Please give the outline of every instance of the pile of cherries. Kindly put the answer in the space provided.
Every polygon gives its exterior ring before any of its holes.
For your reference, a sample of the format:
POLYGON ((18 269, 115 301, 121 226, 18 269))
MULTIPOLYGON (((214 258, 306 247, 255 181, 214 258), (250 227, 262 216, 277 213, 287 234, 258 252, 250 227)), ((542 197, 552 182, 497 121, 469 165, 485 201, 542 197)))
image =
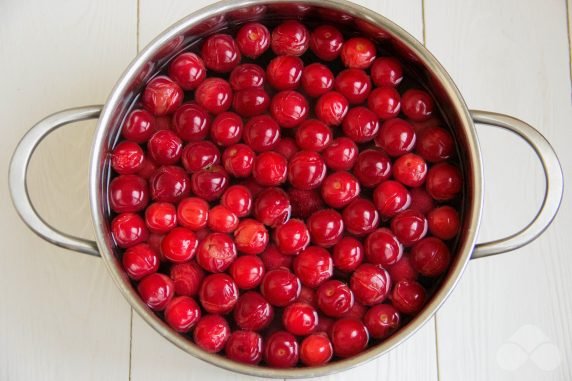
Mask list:
POLYGON ((112 212, 111 230, 125 270, 145 303, 173 329, 188 336, 197 346, 211 353, 220 352, 234 361, 273 367, 316 366, 355 355, 388 337, 423 308, 431 288, 448 268, 460 224, 458 208, 463 186, 452 136, 440 118, 431 96, 418 86, 403 86, 403 68, 396 58, 380 55, 372 40, 359 36, 344 36, 335 26, 321 25, 311 31, 299 21, 286 21, 269 30, 260 23, 246 23, 233 34, 215 34, 205 39, 197 52, 182 52, 170 62, 165 72, 149 81, 121 128, 122 139, 110 154, 114 176, 109 185, 109 202, 112 212))

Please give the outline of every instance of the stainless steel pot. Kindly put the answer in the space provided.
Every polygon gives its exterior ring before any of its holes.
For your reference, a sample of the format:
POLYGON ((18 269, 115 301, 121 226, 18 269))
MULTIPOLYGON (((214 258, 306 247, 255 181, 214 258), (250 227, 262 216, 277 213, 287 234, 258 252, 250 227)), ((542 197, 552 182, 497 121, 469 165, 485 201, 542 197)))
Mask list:
POLYGON ((186 17, 159 35, 135 58, 116 84, 104 106, 91 106, 65 110, 52 115, 39 122, 23 137, 12 157, 9 179, 13 203, 24 222, 41 237, 58 246, 95 256, 101 256, 115 282, 129 303, 155 330, 180 348, 198 358, 223 368, 250 375, 280 378, 290 378, 320 376, 348 369, 380 356, 399 345, 430 319, 454 288, 471 258, 478 258, 514 250, 534 240, 549 226, 558 210, 563 193, 563 176, 558 158, 547 140, 531 126, 510 116, 480 111, 469 111, 460 93, 445 70, 426 48, 405 31, 379 14, 344 0, 262 0, 229 0, 214 4, 186 17), (439 287, 421 313, 389 339, 352 358, 313 368, 277 369, 239 364, 221 356, 204 352, 187 339, 172 330, 142 303, 124 271, 116 254, 109 230, 107 192, 109 173, 109 153, 118 138, 121 123, 142 86, 177 53, 205 36, 225 28, 231 23, 241 23, 255 18, 260 20, 299 18, 314 22, 334 23, 353 28, 378 40, 388 50, 407 62, 409 74, 417 76, 432 92, 442 112, 454 129, 455 138, 459 146, 466 183, 462 234, 456 255, 449 271, 439 287), (31 155, 44 137, 57 128, 72 122, 100 118, 93 142, 89 179, 89 193, 92 217, 97 243, 65 234, 52 227, 37 214, 28 196, 26 181, 27 169, 31 155), (510 130, 526 141, 534 150, 542 162, 546 180, 546 191, 542 205, 536 216, 524 229, 508 237, 491 242, 476 244, 475 240, 479 227, 483 203, 483 180, 481 156, 474 123, 480 123, 510 130))

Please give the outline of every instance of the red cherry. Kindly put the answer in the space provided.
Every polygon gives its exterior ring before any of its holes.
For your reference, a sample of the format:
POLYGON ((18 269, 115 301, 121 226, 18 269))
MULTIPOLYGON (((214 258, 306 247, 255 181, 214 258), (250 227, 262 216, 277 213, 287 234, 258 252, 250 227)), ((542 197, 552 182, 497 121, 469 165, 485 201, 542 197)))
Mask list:
POLYGON ((395 332, 400 327, 400 313, 390 304, 380 304, 370 308, 365 315, 363 321, 372 338, 379 339, 385 339, 395 332))
POLYGON ((353 173, 363 187, 372 188, 389 179, 392 172, 392 168, 391 161, 384 152, 377 149, 367 149, 360 152, 355 165, 353 169, 353 173))
POLYGON ((197 54, 186 52, 177 56, 169 65, 169 77, 173 79, 182 89, 189 91, 196 89, 199 85, 206 77, 206 69, 203 61, 197 54))
POLYGON ((370 263, 376 264, 384 266, 395 264, 403 255, 403 246, 395 235, 388 228, 381 228, 368 235, 365 241, 365 256, 370 263))
POLYGON ((303 364, 309 366, 309 367, 323 365, 329 362, 333 355, 333 347, 327 335, 319 333, 310 335, 303 340, 300 346, 300 359, 303 364))
POLYGON ((364 324, 359 320, 348 318, 344 318, 335 322, 332 328, 332 332, 331 336, 335 354, 339 357, 344 358, 350 357, 356 355, 364 350, 367 346, 369 339, 369 334, 364 324))
POLYGON ((127 248, 141 243, 146 241, 149 235, 147 228, 143 219, 139 215, 128 212, 127 213, 123 213, 117 216, 112 220, 111 227, 112 236, 118 247, 127 248))
POLYGON ((297 129, 295 134, 296 140, 296 144, 303 150, 320 152, 332 142, 333 136, 331 129, 321 121, 313 119, 305 120, 297 129))
POLYGON ((191 178, 191 189, 195 195, 209 201, 217 200, 222 195, 229 185, 229 174, 219 165, 214 165, 207 169, 204 169, 194 173, 191 178))
MULTIPOLYGON (((302 284, 309 287, 316 288, 325 281, 333 276, 333 262, 330 255, 326 249, 316 246, 310 246, 303 251, 294 259, 293 266, 293 271, 299 278, 302 284)), ((293 333, 296 334, 295 332, 288 330, 293 333)))
POLYGON ((274 151, 283 156, 288 160, 297 152, 300 151, 294 139, 287 137, 281 137, 277 144, 273 150, 274 151))
POLYGON ((324 161, 318 153, 310 151, 300 151, 293 155, 288 165, 288 179, 290 184, 297 189, 308 190, 315 189, 319 187, 324 179, 327 171, 324 161))
POLYGON ((209 211, 208 220, 207 224, 209 229, 215 232, 227 233, 231 233, 237 228, 239 221, 238 216, 231 211, 225 207, 221 205, 217 205, 209 211))
POLYGON ((392 87, 378 87, 371 92, 368 98, 368 106, 372 111, 376 113, 379 118, 383 120, 394 118, 398 115, 401 107, 400 96, 396 89, 392 87))
POLYGON ((391 279, 389 273, 384 269, 378 266, 371 264, 361 264, 354 272, 351 277, 350 286, 357 300, 365 305, 371 306, 383 302, 388 295, 391 289, 391 279))
POLYGON ((156 122, 154 117, 146 110, 140 109, 136 109, 131 111, 123 124, 121 131, 122 136, 126 139, 138 143, 144 143, 153 135, 156 130, 156 122))
POLYGON ((198 322, 201 316, 201 311, 199 306, 192 298, 185 296, 179 296, 171 300, 165 309, 165 320, 172 328, 178 332, 186 333, 198 322))
POLYGON ((272 306, 283 307, 298 299, 300 292, 301 284, 299 278, 285 268, 278 268, 267 272, 264 277, 260 286, 260 291, 272 306))
POLYGON ((238 91, 234 94, 233 101, 233 108, 237 113, 243 117, 250 117, 262 114, 268 109, 270 102, 270 97, 263 88, 252 87, 250 88, 238 91))
POLYGON ((274 119, 267 115, 260 115, 252 118, 247 122, 244 128, 243 138, 245 143, 256 152, 260 152, 272 150, 275 148, 280 138, 280 127, 274 119))
POLYGON ((316 290, 317 302, 320 309, 324 314, 333 317, 340 317, 349 311, 353 307, 354 301, 354 294, 347 285, 338 280, 327 280, 316 290))
POLYGON ((320 63, 312 63, 304 68, 303 71, 301 81, 302 87, 307 95, 311 97, 317 97, 333 89, 334 81, 334 76, 331 70, 326 66, 320 63))
POLYGON ((350 110, 343 122, 342 127, 344 134, 353 140, 358 143, 364 143, 373 140, 379 129, 379 124, 377 115, 367 108, 365 107, 355 107, 350 110))
POLYGON ((201 106, 213 114, 217 114, 226 111, 230 108, 232 101, 232 96, 233 96, 231 87, 229 83, 223 79, 212 77, 204 80, 195 91, 195 101, 201 106))
POLYGON ((264 360, 269 366, 277 368, 292 368, 298 363, 299 355, 299 347, 295 337, 289 333, 284 331, 279 331, 274 333, 267 339, 264 351, 264 360))
POLYGON ((395 284, 391 296, 393 306, 400 312, 409 315, 415 314, 421 310, 425 302, 426 296, 425 289, 418 282, 411 280, 401 280, 395 284))
POLYGON ((206 109, 193 102, 182 104, 173 115, 173 130, 179 137, 185 141, 199 141, 205 139, 208 134, 211 122, 210 117, 206 109))
POLYGON ((434 201, 432 197, 422 188, 414 188, 410 190, 411 200, 411 204, 409 209, 416 210, 422 213, 422 214, 426 214, 430 212, 434 207, 434 201))
POLYGON ((220 146, 230 146, 239 142, 242 136, 243 126, 242 119, 237 114, 230 112, 224 112, 216 116, 211 125, 210 136, 213 141, 220 146))
POLYGON ((220 157, 221 157, 219 149, 210 141, 201 141, 199 142, 192 142, 186 145, 182 154, 182 162, 183 166, 187 172, 192 173, 197 172, 201 170, 210 168, 212 166, 220 163, 220 157))
POLYGON ((145 108, 155 116, 164 116, 172 113, 180 106, 183 101, 184 95, 183 91, 179 85, 174 82, 169 78, 165 76, 157 76, 150 81, 146 86, 142 96, 142 102, 145 108))
POLYGON ((391 222, 391 228, 400 242, 407 247, 419 241, 427 234, 428 226, 427 220, 420 211, 410 210, 406 210, 396 215, 391 222))
POLYGON ((428 237, 420 241, 411 248, 411 260, 414 268, 422 275, 430 277, 436 277, 444 273, 447 269, 450 263, 451 255, 447 246, 440 239, 433 237, 428 237))
POLYGON ((170 270, 170 276, 174 283, 174 290, 177 295, 188 296, 196 296, 198 293, 205 275, 203 270, 194 260, 192 261, 173 265, 170 270))
POLYGON ((220 351, 223 349, 231 334, 231 331, 227 321, 222 317, 218 315, 206 315, 199 320, 193 332, 193 339, 196 345, 202 349, 210 353, 215 353, 220 351))
POLYGON ((241 27, 236 36, 236 41, 241 52, 245 56, 254 59, 263 54, 270 46, 270 33, 266 27, 259 23, 248 23, 241 27))
POLYGON ((267 67, 266 72, 268 83, 275 89, 280 91, 285 90, 294 90, 299 86, 302 76, 302 72, 304 68, 304 63, 300 58, 295 56, 277 56, 270 61, 267 67))
POLYGON ((225 191, 221 197, 221 204, 227 209, 233 213, 238 217, 243 217, 247 216, 250 212, 252 205, 252 197, 249 190, 245 186, 239 185, 232 185, 225 191))
POLYGON ((214 273, 224 272, 232 263, 237 258, 237 248, 231 237, 222 233, 215 232, 208 235, 202 240, 198 246, 196 259, 199 265, 207 271, 214 273))
POLYGON ((296 302, 289 305, 285 308, 282 317, 283 324, 287 331, 298 336, 306 336, 313 332, 317 325, 318 321, 318 313, 310 304, 296 302))
POLYGON ((455 147, 454 145, 454 141, 450 133, 445 129, 438 127, 428 127, 418 133, 418 137, 416 145, 417 153, 426 160, 433 163, 439 162, 448 159, 453 155, 455 147))
POLYGON ((337 91, 344 95, 350 104, 360 104, 366 101, 372 89, 371 81, 368 75, 365 71, 357 69, 347 69, 340 72, 335 79, 335 87, 337 91))
POLYGON ((453 208, 449 206, 442 206, 431 211, 427 216, 429 231, 435 236, 441 239, 446 240, 454 238, 459 231, 460 225, 460 220, 458 212, 453 208))
POLYGON ((310 237, 308 229, 302 220, 294 219, 290 219, 285 223, 277 227, 274 232, 274 240, 278 249, 279 249, 281 253, 288 255, 296 255, 307 247, 310 241, 310 237))
POLYGON ((367 310, 367 307, 360 303, 356 301, 353 306, 347 313, 343 315, 343 318, 349 318, 356 319, 361 321, 367 310))
POLYGON ((230 276, 224 273, 218 273, 216 274, 209 275, 204 278, 199 294, 201 304, 208 313, 219 314, 225 314, 232 311, 238 299, 238 288, 230 276))
POLYGON ((263 68, 256 64, 242 64, 234 68, 230 75, 229 80, 231 86, 234 91, 238 91, 246 89, 253 87, 263 87, 265 80, 265 73, 263 68))
POLYGON ((225 347, 225 354, 229 359, 243 363, 254 365, 258 364, 262 360, 263 344, 262 338, 258 333, 251 331, 234 331, 229 338, 225 347))
POLYGON ((246 177, 250 176, 254 165, 255 153, 250 147, 244 144, 236 144, 227 148, 223 153, 222 162, 226 171, 231 175, 238 178, 246 177))
POLYGON ((265 270, 271 270, 283 267, 290 269, 292 266, 293 261, 293 257, 289 255, 284 255, 277 249, 275 245, 269 244, 266 249, 260 256, 264 264, 265 270))
POLYGON ((341 52, 343 41, 344 41, 342 33, 335 27, 328 25, 324 25, 318 27, 312 31, 310 42, 310 48, 317 57, 324 61, 331 61, 337 58, 341 52))
POLYGON ((418 276, 418 272, 414 269, 409 255, 403 255, 399 261, 394 264, 387 267, 388 271, 390 274, 392 281, 397 282, 404 279, 409 280, 416 280, 418 276))
POLYGON ((364 249, 361 243, 355 238, 345 236, 333 247, 332 255, 333 263, 336 269, 345 272, 352 272, 362 263, 364 255, 364 249))
POLYGON ((170 230, 177 226, 177 210, 174 204, 159 202, 149 205, 145 211, 145 222, 150 232, 160 234, 166 233, 170 230))
POLYGON ((288 90, 275 94, 271 102, 270 109, 271 114, 281 127, 286 128, 292 128, 297 126, 307 118, 309 110, 309 106, 305 97, 296 91, 288 90))
POLYGON ((307 223, 311 239, 314 244, 325 247, 329 247, 334 245, 341 239, 344 229, 344 224, 341 214, 332 209, 323 209, 315 212, 308 218, 307 223))
POLYGON ((334 208, 341 208, 347 205, 360 194, 360 185, 357 179, 353 175, 348 172, 340 171, 330 175, 323 181, 321 191, 322 197, 328 205, 334 208))
POLYGON ((432 98, 428 93, 422 90, 415 89, 411 89, 404 92, 402 98, 402 111, 408 118, 414 121, 425 121, 431 116, 434 107, 432 98))
POLYGON ((234 238, 238 251, 245 254, 256 255, 263 252, 268 244, 269 238, 269 233, 262 223, 252 219, 242 219, 234 233, 234 238))
POLYGON ((387 86, 391 86, 395 87, 400 84, 403 78, 403 69, 400 63, 396 58, 390 57, 380 57, 375 60, 372 65, 370 71, 372 80, 376 86, 380 87, 387 86))
POLYGON ((287 194, 281 188, 268 188, 260 193, 257 197, 254 204, 254 216, 257 220, 270 227, 275 227, 284 223, 290 218, 291 212, 291 205, 287 194))
POLYGON ((278 186, 286 181, 287 173, 287 162, 285 158, 279 154, 270 151, 268 152, 264 152, 260 154, 255 158, 252 173, 254 180, 259 184, 263 186, 278 186))
POLYGON ((156 252, 147 244, 142 243, 128 248, 123 255, 122 260, 123 267, 131 279, 138 280, 157 271, 159 267, 160 260, 156 252))
POLYGON ((452 199, 462 191, 462 176, 460 170, 454 165, 447 163, 439 163, 430 168, 427 174, 426 183, 426 191, 436 200, 443 201, 452 199))
POLYGON ((320 96, 317 101, 314 110, 317 117, 326 124, 335 126, 340 125, 348 112, 349 104, 347 99, 341 94, 335 91, 329 91, 320 96))
POLYGON ((398 182, 390 180, 383 182, 376 187, 373 194, 374 202, 381 216, 385 218, 390 218, 402 211, 408 208, 411 203, 411 197, 407 189, 398 182))
POLYGON ((147 187, 147 182, 141 177, 134 175, 121 175, 116 177, 110 182, 109 189, 109 200, 110 206, 113 211, 118 213, 127 212, 136 212, 142 210, 147 206, 149 199, 149 193, 147 187))
POLYGON ((232 277, 237 285, 241 289, 252 289, 258 287, 265 272, 263 261, 259 257, 251 255, 245 255, 237 258, 230 266, 229 273, 232 277))
POLYGON ((113 150, 111 156, 111 167, 119 174, 137 174, 143 166, 144 158, 144 152, 138 144, 128 141, 121 141, 113 150))
POLYGON ((290 21, 286 21, 274 28, 271 37, 271 45, 273 52, 277 55, 285 55, 300 56, 309 48, 309 32, 304 25, 297 21, 292 20, 290 21))
POLYGON ((151 157, 157 164, 164 165, 169 165, 177 163, 181 157, 182 151, 182 141, 173 131, 167 130, 159 130, 151 137, 147 145, 148 152, 151 157))
POLYGON ((158 273, 153 273, 143 278, 140 282, 137 288, 140 296, 144 303, 150 308, 155 311, 162 311, 173 298, 173 283, 170 278, 165 275, 158 273))
POLYGON ((350 170, 354 165, 358 157, 358 148, 354 141, 345 137, 338 137, 329 146, 324 149, 322 156, 328 168, 335 171, 339 171, 350 170))
POLYGON ((191 230, 181 227, 177 227, 172 230, 162 239, 161 246, 161 252, 164 258, 175 263, 181 263, 186 262, 194 257, 197 250, 198 240, 195 234, 191 230))
POLYGON ((240 329, 258 331, 263 329, 270 324, 274 316, 274 311, 272 306, 268 302, 259 292, 249 291, 240 296, 234 310, 233 315, 235 321, 240 329))
POLYGON ((149 181, 150 192, 153 200, 161 202, 165 202, 176 203, 190 194, 190 179, 183 169, 177 166, 164 166, 159 168, 154 172, 149 181))
POLYGON ((416 136, 413 127, 407 122, 398 118, 394 118, 383 123, 378 134, 375 139, 375 144, 386 151, 388 155, 395 157, 400 156, 412 150, 416 141, 416 136))
POLYGON ((374 44, 368 39, 360 37, 352 37, 343 44, 341 51, 341 59, 345 66, 349 68, 366 69, 370 66, 376 57, 376 49, 374 44))
POLYGON ((294 188, 289 188, 288 193, 292 207, 292 216, 298 218, 304 219, 308 217, 313 213, 318 210, 325 206, 318 190, 301 190, 294 188))
POLYGON ((209 205, 205 200, 197 197, 191 197, 182 200, 178 205, 177 210, 177 218, 180 225, 194 231, 197 231, 207 226, 208 219, 209 205))
POLYGON ((207 38, 203 44, 201 50, 201 55, 207 68, 214 71, 224 73, 230 72, 235 67, 238 65, 241 59, 241 55, 237 45, 233 37, 227 34, 214 34, 207 38))
POLYGON ((299 298, 298 297, 298 302, 300 302, 308 304, 316 308, 317 308, 317 304, 316 295, 313 289, 309 287, 303 286, 302 286, 299 298))
POLYGON ((420 156, 410 153, 408 153, 400 157, 394 162, 393 173, 394 178, 401 183, 410 187, 418 187, 422 185, 425 180, 427 172, 427 164, 420 156))
POLYGON ((349 233, 359 236, 371 233, 372 231, 376 229, 379 223, 379 214, 372 202, 363 198, 357 198, 344 208, 343 215, 344 226, 349 233))

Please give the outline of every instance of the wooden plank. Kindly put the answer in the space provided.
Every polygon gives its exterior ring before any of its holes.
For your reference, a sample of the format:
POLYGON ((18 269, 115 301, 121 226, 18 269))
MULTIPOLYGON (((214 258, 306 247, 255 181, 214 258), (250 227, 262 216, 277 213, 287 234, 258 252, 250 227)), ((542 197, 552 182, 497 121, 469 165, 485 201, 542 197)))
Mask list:
MULTIPOLYGON (((51 113, 68 107, 103 103, 114 82, 135 53, 136 1, 122 1, 24 2, 8 0, 0 2, 0 109, 3 137, 0 141, 0 186, 2 193, 0 224, 3 240, 3 248, 0 257, 2 300, 0 311, 0 380, 126 380, 129 372, 130 310, 108 275, 101 260, 56 248, 33 235, 18 218, 7 194, 7 172, 10 157, 18 141, 32 124, 51 113)), ((95 122, 62 129, 49 137, 38 150, 30 168, 29 184, 32 197, 43 217, 64 231, 87 237, 92 236, 87 189, 87 171, 89 154, 95 122)))
MULTIPOLYGON (((569 317, 572 313, 572 279, 569 275, 572 263, 569 251, 572 240, 568 228, 572 222, 568 191, 561 211, 551 228, 533 244, 509 254, 471 262, 458 288, 437 316, 438 350, 440 380, 563 380, 572 378, 572 324, 569 317)), ((427 46, 447 68, 459 87, 470 107, 508 113, 533 124, 550 140, 559 154, 566 177, 571 175, 572 154, 568 146, 572 138, 572 117, 570 75, 565 2, 554 0, 532 0, 524 2, 513 0, 458 1, 446 0, 430 0, 425 3, 427 46)), ((484 127, 478 127, 484 157, 486 188, 484 217, 479 240, 495 238, 515 231, 530 219, 541 200, 543 190, 540 166, 529 149, 512 135, 484 127)))

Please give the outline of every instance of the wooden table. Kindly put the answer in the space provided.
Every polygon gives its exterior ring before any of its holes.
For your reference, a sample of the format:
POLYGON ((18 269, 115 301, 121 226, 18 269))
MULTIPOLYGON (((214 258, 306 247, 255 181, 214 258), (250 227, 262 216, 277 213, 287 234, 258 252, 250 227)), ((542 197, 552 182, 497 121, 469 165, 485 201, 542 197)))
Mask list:
MULTIPOLYGON (((247 377, 224 371, 188 356, 163 339, 133 312, 112 282, 100 260, 54 247, 33 235, 18 218, 7 195, 7 168, 14 146, 29 127, 45 115, 67 107, 103 103, 117 78, 139 49, 171 23, 211 2, 207 0, 77 0, 31 1, 3 0, 0 4, 0 195, 0 229, 3 239, 0 262, 0 380, 242 380, 247 377)), ((559 215, 550 229, 533 244, 512 253, 471 262, 457 289, 437 315, 406 343, 373 363, 327 378, 333 380, 572 380, 572 211, 568 191, 559 215)), ((569 41, 570 5, 563 0, 360 0, 362 4, 388 16, 425 44, 452 75, 470 107, 508 113, 533 124, 552 142, 561 159, 566 177, 572 175, 572 121, 570 48, 569 41)), ((29 177, 32 197, 43 217, 65 231, 91 238, 92 234, 87 197, 87 168, 94 123, 83 123, 62 129, 46 139, 34 157, 29 177)), ((526 224, 539 205, 543 191, 541 167, 530 149, 512 135, 488 128, 479 128, 485 166, 486 202, 480 240, 500 237, 526 224)))

